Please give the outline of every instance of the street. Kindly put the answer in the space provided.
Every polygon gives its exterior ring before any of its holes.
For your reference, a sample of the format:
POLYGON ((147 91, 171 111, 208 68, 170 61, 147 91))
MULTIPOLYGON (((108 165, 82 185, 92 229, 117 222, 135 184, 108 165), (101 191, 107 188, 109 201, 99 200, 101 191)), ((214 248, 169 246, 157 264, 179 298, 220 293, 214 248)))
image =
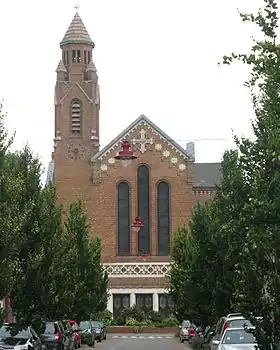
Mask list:
POLYGON ((139 335, 131 334, 119 334, 121 335, 113 334, 109 334, 106 340, 101 343, 97 343, 95 347, 98 350, 140 350, 144 349, 151 350, 179 350, 186 349, 186 345, 180 343, 178 339, 175 339, 173 334, 168 335, 166 334, 161 335, 159 334, 143 334, 139 335))

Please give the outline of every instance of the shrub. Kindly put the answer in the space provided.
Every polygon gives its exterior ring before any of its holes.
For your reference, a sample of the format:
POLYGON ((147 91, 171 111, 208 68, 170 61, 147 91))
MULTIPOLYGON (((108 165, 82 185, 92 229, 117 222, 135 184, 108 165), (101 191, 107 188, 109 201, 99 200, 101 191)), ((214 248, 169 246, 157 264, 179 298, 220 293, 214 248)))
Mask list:
POLYGON ((134 305, 134 306, 130 308, 123 311, 123 316, 124 314, 125 319, 128 318, 132 318, 140 322, 142 322, 146 320, 146 314, 144 310, 138 306, 136 305, 134 305))
POLYGON ((97 314, 94 314, 96 313, 91 314, 91 319, 103 322, 105 324, 103 325, 110 326, 112 323, 112 317, 113 317, 112 313, 108 310, 107 309, 102 312, 97 314))
POLYGON ((131 317, 128 317, 126 320, 126 326, 137 326, 142 325, 140 324, 142 323, 137 320, 131 317))
POLYGON ((163 316, 158 312, 152 310, 148 312, 147 315, 148 320, 153 323, 161 323, 163 320, 163 316))
POLYGON ((167 317, 162 320, 162 323, 166 326, 172 327, 174 326, 178 326, 179 324, 179 323, 176 317, 172 315, 168 317, 167 317))

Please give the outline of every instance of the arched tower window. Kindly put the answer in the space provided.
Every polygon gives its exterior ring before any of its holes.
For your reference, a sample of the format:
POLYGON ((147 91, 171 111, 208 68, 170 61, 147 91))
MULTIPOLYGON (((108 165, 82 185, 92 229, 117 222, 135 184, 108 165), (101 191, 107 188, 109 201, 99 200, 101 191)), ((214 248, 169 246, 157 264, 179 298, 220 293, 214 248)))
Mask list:
POLYGON ((145 252, 150 253, 150 171, 147 165, 142 165, 138 167, 137 180, 138 202, 138 214, 144 223, 144 227, 141 228, 138 235, 138 252, 145 252))
POLYGON ((160 181, 157 186, 157 216, 158 250, 158 255, 169 255, 170 239, 170 185, 164 181, 160 181))
POLYGON ((74 135, 79 135, 81 132, 81 102, 77 100, 73 100, 71 106, 71 133, 74 135))
POLYGON ((117 187, 117 212, 118 236, 117 240, 118 242, 118 246, 117 251, 118 255, 129 255, 131 252, 131 231, 130 208, 130 188, 128 182, 120 182, 117 187))

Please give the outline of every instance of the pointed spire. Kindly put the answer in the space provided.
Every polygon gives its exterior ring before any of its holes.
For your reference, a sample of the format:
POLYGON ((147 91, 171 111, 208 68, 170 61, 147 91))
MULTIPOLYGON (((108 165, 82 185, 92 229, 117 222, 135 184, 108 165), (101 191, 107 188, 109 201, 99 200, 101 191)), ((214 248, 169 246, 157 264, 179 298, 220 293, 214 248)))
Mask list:
POLYGON ((91 71, 96 72, 97 70, 95 66, 95 65, 91 59, 86 68, 86 72, 87 72, 91 71))
POLYGON ((56 70, 57 74, 59 72, 63 72, 67 73, 67 70, 62 60, 60 60, 56 70))
POLYGON ((78 12, 77 11, 64 37, 60 44, 60 46, 62 46, 68 44, 85 44, 90 45, 94 48, 94 43, 90 37, 84 24, 78 12))

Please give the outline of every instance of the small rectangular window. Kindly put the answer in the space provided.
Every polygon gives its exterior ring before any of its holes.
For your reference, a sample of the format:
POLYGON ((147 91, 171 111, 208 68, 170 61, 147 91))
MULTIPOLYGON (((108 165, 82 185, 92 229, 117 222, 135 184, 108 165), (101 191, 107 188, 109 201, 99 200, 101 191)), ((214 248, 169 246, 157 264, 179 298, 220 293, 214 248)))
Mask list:
POLYGON ((77 62, 77 59, 76 50, 72 50, 72 62, 75 63, 77 62))
POLYGON ((87 64, 87 53, 88 52, 84 51, 84 64, 87 64))
POLYGON ((67 49, 66 54, 66 65, 70 64, 69 63, 69 52, 67 49))
POLYGON ((80 63, 81 63, 81 51, 79 50, 77 50, 77 62, 80 63))
POLYGON ((88 51, 88 64, 90 62, 91 58, 91 53, 92 52, 88 51))
POLYGON ((66 53, 67 52, 63 51, 63 54, 62 57, 63 55, 62 59, 64 64, 66 64, 66 53))

